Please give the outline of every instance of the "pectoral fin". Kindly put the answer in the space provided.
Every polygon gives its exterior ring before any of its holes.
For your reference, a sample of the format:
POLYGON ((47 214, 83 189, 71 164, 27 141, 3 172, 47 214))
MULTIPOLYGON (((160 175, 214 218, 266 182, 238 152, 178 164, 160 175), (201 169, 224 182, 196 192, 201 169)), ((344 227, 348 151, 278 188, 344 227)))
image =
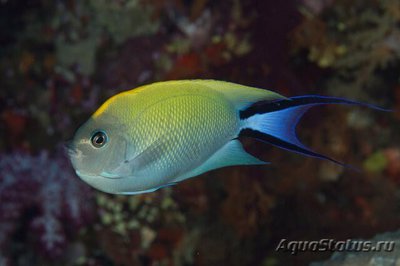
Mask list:
POLYGON ((160 137, 149 145, 142 151, 136 154, 128 149, 127 154, 127 158, 116 168, 113 171, 106 173, 111 176, 127 177, 135 175, 135 176, 139 176, 141 172, 145 169, 152 163, 159 158, 162 157, 166 150, 161 147, 165 144, 165 139, 160 137))

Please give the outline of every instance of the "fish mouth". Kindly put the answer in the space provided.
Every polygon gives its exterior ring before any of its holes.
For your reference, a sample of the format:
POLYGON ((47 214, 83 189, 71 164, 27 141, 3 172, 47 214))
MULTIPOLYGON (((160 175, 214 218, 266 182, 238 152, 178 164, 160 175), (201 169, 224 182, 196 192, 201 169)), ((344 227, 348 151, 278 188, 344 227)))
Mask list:
POLYGON ((72 140, 68 141, 64 144, 64 149, 66 153, 67 153, 69 157, 72 157, 77 156, 78 153, 74 147, 72 140))
POLYGON ((74 161, 79 160, 84 157, 85 157, 82 153, 82 151, 76 148, 72 141, 69 141, 64 144, 64 150, 69 157, 72 162, 74 163, 74 161))

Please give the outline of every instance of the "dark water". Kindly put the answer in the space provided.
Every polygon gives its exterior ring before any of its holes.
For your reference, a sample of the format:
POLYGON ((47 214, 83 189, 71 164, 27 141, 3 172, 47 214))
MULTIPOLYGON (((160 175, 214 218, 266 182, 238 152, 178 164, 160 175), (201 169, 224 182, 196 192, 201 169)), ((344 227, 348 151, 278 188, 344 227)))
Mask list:
MULTIPOLYGON (((290 1, 248 0, 210 1, 204 0, 176 0, 50 1, 46 0, 20 1, 2 0, 0 7, 0 265, 306 265, 330 259, 335 247, 315 251, 311 244, 304 251, 292 252, 295 244, 285 245, 291 241, 319 241, 326 239, 330 244, 351 239, 371 239, 378 234, 377 241, 397 241, 400 222, 400 130, 399 126, 400 112, 400 5, 399 1, 317 0, 290 1), (195 78, 219 79, 272 90, 287 96, 314 94, 344 97, 392 109, 390 113, 351 106, 316 107, 305 115, 297 129, 300 139, 314 150, 356 167, 359 171, 292 153, 246 138, 240 138, 247 150, 271 165, 232 167, 210 172, 158 192, 134 196, 114 196, 95 191, 76 176, 65 154, 64 145, 105 99, 121 91, 157 81, 195 78)), ((336 260, 315 265, 342 265, 347 258, 349 265, 395 265, 399 253, 396 244, 394 250, 379 252, 356 252, 357 257, 339 250, 336 260)))

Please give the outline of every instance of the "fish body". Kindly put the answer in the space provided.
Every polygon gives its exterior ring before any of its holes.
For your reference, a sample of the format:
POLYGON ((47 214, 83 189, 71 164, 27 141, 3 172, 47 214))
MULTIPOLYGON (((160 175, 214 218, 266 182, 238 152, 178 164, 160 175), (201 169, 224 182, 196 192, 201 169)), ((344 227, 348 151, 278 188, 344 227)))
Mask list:
POLYGON ((76 133, 70 147, 70 158, 78 176, 90 185, 102 191, 115 194, 136 194, 150 192, 211 170, 232 165, 261 164, 266 163, 245 152, 237 137, 242 134, 254 137, 289 150, 334 161, 328 157, 313 152, 300 143, 295 135, 295 127, 298 120, 304 112, 314 105, 330 103, 358 104, 349 100, 316 96, 310 96, 295 98, 287 98, 274 92, 227 82, 211 80, 184 80, 162 82, 151 84, 118 94, 108 99, 76 133), (258 106, 259 101, 264 104, 258 106))

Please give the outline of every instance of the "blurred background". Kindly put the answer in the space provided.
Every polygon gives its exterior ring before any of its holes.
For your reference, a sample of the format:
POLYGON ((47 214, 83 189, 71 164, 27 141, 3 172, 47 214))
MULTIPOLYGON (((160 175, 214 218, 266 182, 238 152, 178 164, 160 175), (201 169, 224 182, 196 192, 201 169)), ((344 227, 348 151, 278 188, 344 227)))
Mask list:
POLYGON ((331 252, 302 252, 295 256, 274 250, 281 239, 304 240, 360 238, 371 239, 377 234, 398 230, 400 221, 400 2, 388 0, 230 0, 220 1, 198 0, 34 0, 28 1, 0 0, 0 265, 264 265, 307 265, 312 262, 330 260, 331 252), (323 161, 287 152, 247 139, 242 140, 247 150, 272 164, 267 166, 231 167, 210 172, 181 183, 177 186, 138 196, 112 196, 93 190, 75 175, 62 147, 81 124, 109 97, 121 91, 156 81, 190 78, 206 78, 224 80, 273 90, 288 96, 311 94, 338 96, 371 103, 395 110, 391 113, 350 106, 318 107, 308 112, 297 129, 301 139, 314 150, 358 167, 361 173, 323 161))

